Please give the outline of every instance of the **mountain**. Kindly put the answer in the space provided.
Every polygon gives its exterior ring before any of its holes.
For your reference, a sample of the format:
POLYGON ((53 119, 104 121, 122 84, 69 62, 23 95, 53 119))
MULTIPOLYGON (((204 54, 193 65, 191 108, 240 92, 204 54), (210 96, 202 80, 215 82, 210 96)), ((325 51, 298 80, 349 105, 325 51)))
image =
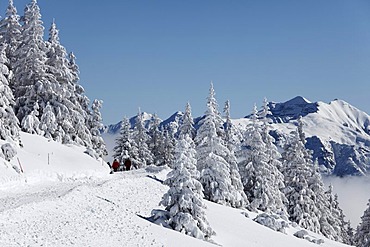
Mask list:
MULTIPOLYGON (((306 137, 306 147, 313 151, 313 157, 318 160, 321 170, 325 174, 338 176, 359 175, 364 176, 370 169, 370 116, 357 108, 342 100, 334 100, 328 103, 320 102, 311 102, 303 97, 299 96, 282 103, 270 102, 268 104, 271 112, 268 116, 271 120, 271 125, 272 129, 270 133, 278 142, 285 139, 296 127, 298 116, 302 117, 303 126, 306 137)), ((114 140, 118 134, 120 123, 108 126, 102 136, 107 142, 108 149, 112 149, 114 145, 114 140)), ((162 125, 174 128, 178 126, 182 113, 178 111, 170 117, 162 122, 162 125)), ((250 115, 244 118, 238 119, 233 119, 234 124, 242 130, 250 123, 250 115)), ((201 117, 194 118, 196 129, 201 117)), ((135 121, 132 117, 130 121, 135 121)))

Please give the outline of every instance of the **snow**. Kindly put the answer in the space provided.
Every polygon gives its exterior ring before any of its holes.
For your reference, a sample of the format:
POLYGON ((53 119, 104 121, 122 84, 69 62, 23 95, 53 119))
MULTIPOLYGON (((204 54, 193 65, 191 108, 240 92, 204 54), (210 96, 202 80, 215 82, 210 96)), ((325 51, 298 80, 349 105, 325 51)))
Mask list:
MULTIPOLYGON (((0 246, 163 246, 230 246, 318 246, 306 240, 298 238, 292 235, 303 229, 290 225, 286 230, 286 234, 274 231, 253 221, 257 214, 243 210, 227 207, 206 201, 206 214, 211 226, 217 234, 211 238, 212 244, 154 224, 146 220, 153 209, 164 209, 157 205, 168 188, 159 181, 165 180, 170 168, 161 169, 154 167, 109 175, 107 164, 95 160, 85 154, 82 147, 62 145, 39 136, 21 133, 24 148, 17 148, 18 155, 9 163, 1 158, 0 172, 1 176, 0 205, 0 246), (21 162, 24 173, 18 173, 12 166, 19 167, 17 157, 21 162)), ((311 238, 325 241, 319 246, 346 246, 326 239, 319 235, 308 232, 311 238)))

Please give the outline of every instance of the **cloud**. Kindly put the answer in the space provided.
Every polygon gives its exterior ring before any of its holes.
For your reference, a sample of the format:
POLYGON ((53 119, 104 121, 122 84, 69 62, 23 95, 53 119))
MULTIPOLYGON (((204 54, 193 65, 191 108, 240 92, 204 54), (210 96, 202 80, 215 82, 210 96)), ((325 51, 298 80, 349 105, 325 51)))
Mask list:
POLYGON ((333 189, 334 193, 338 194, 339 205, 342 209, 346 217, 346 219, 351 221, 351 225, 355 230, 360 221, 363 214, 367 207, 368 200, 370 199, 370 177, 354 177, 347 177, 343 178, 335 177, 328 177, 324 178, 324 182, 326 186, 333 185, 334 187, 333 189))

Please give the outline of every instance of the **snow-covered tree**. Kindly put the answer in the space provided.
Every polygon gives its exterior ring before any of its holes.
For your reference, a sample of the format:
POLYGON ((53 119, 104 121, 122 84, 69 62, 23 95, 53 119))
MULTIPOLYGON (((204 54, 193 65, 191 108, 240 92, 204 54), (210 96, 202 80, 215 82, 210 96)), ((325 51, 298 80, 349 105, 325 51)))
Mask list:
MULTIPOLYGON (((2 44, 7 45, 5 50, 6 56, 9 60, 7 64, 11 70, 13 69, 13 65, 16 59, 15 52, 20 43, 21 35, 21 26, 19 22, 20 18, 14 5, 13 0, 9 0, 9 3, 6 12, 5 18, 0 21, 0 40, 2 44)), ((14 88, 11 80, 10 85, 13 90, 14 88)))
POLYGON ((11 78, 11 72, 6 65, 7 59, 5 53, 5 47, 1 45, 0 50, 0 139, 7 140, 5 139, 10 138, 15 141, 19 140, 19 123, 17 119, 13 110, 14 104, 15 104, 13 94, 9 86, 8 78, 11 78))
POLYGON ((50 104, 48 102, 41 117, 40 125, 40 129, 43 131, 43 135, 47 138, 52 140, 57 129, 56 118, 52 108, 50 104))
POLYGON ((139 109, 133 133, 133 138, 135 142, 135 146, 137 147, 137 155, 135 167, 141 168, 144 167, 153 163, 153 155, 149 149, 147 144, 149 141, 150 136, 148 135, 147 131, 144 126, 143 114, 142 113, 139 109))
POLYGON ((205 211, 206 206, 203 201, 202 185, 191 174, 188 169, 192 170, 196 170, 195 166, 196 162, 194 158, 194 150, 188 142, 192 139, 187 135, 184 136, 181 136, 176 146, 176 157, 173 165, 173 170, 169 173, 167 178, 164 183, 170 187, 167 193, 164 195, 160 204, 164 206, 169 215, 168 224, 172 229, 200 239, 209 239, 214 233, 206 218, 205 211))
POLYGON ((258 209, 267 212, 276 213, 282 215, 286 215, 286 209, 284 203, 284 196, 280 190, 283 186, 282 181, 282 175, 278 169, 275 162, 275 157, 270 156, 267 148, 267 144, 263 140, 261 127, 257 117, 257 109, 255 105, 252 115, 252 125, 246 135, 248 139, 248 147, 244 150, 245 155, 244 159, 239 164, 244 190, 250 202, 250 208, 254 210, 258 209))
POLYGON ((224 132, 225 130, 224 139, 226 144, 230 151, 235 151, 240 146, 242 138, 242 134, 240 132, 234 125, 231 120, 230 111, 230 102, 228 99, 225 103, 224 110, 225 119, 226 119, 224 126, 224 132))
POLYGON ((46 106, 47 102, 52 102, 56 96, 56 92, 55 94, 57 84, 54 76, 53 76, 47 72, 46 59, 46 46, 43 39, 44 31, 42 24, 40 11, 36 0, 32 0, 31 3, 26 6, 24 17, 24 25, 22 26, 21 41, 15 52, 16 59, 13 65, 14 69, 14 81, 16 86, 14 92, 16 100, 16 115, 21 120, 31 112, 34 104, 37 102, 40 108, 39 110, 41 114, 46 106))
POLYGON ((370 200, 369 200, 367 209, 364 212, 362 218, 361 216, 361 221, 358 227, 357 228, 356 233, 354 237, 354 242, 356 246, 357 247, 366 247, 370 246, 370 200))
POLYGON ((40 122, 38 118, 39 114, 38 110, 39 108, 37 101, 34 105, 33 110, 25 117, 23 119, 21 123, 21 126, 22 130, 28 133, 35 134, 41 134, 42 132, 40 129, 40 122))
POLYGON ((153 164, 159 166, 161 166, 165 164, 164 159, 164 136, 161 130, 160 129, 160 125, 161 121, 156 114, 153 114, 152 118, 150 122, 149 134, 150 138, 149 137, 148 147, 151 152, 153 155, 153 164))
POLYGON ((131 128, 129 121, 125 116, 122 121, 122 125, 121 126, 119 135, 115 142, 116 144, 113 150, 114 151, 113 155, 114 159, 117 159, 122 165, 126 159, 131 159, 134 163, 134 153, 133 153, 135 146, 134 142, 131 137, 132 133, 131 128))
POLYGON ((92 147, 95 151, 99 158, 103 156, 108 154, 105 143, 102 137, 100 132, 101 130, 104 126, 102 122, 102 117, 100 111, 103 102, 104 101, 95 99, 92 104, 91 109, 92 107, 91 115, 89 121, 89 128, 91 133, 91 137, 92 147))
POLYGON ((179 136, 188 134, 192 139, 194 139, 196 131, 194 127, 194 123, 191 111, 191 107, 189 101, 186 105, 185 111, 183 117, 182 115, 181 123, 179 127, 179 136))
MULTIPOLYGON (((345 221, 345 217, 343 212, 341 208, 339 207, 338 196, 333 194, 333 187, 331 184, 328 189, 325 193, 324 202, 325 207, 322 211, 322 215, 320 219, 321 233, 328 238, 348 244, 351 244, 352 237, 349 235, 348 228, 350 228, 349 223, 345 221)), ((315 166, 318 171, 317 165, 318 166, 317 161, 315 166)))
POLYGON ((173 162, 174 158, 174 152, 176 141, 174 134, 175 133, 170 130, 166 129, 163 132, 163 144, 162 148, 163 162, 165 165, 171 166, 173 162))
POLYGON ((230 165, 225 158, 230 155, 230 152, 224 143, 221 132, 223 123, 219 112, 217 109, 217 102, 215 98, 215 94, 212 82, 207 103, 207 110, 203 119, 201 120, 199 129, 195 138, 197 154, 197 165, 198 169, 201 173, 200 180, 203 186, 205 198, 209 200, 217 203, 234 207, 238 207, 244 204, 242 196, 235 197, 238 193, 232 184, 230 176, 230 165))
POLYGON ((312 175, 312 162, 307 164, 307 153, 299 135, 298 130, 296 130, 286 146, 282 156, 283 164, 282 168, 285 180, 286 187, 284 190, 287 200, 287 210, 289 215, 289 219, 304 228, 316 232, 320 232, 320 224, 321 210, 317 202, 315 192, 313 191, 309 180, 312 175))

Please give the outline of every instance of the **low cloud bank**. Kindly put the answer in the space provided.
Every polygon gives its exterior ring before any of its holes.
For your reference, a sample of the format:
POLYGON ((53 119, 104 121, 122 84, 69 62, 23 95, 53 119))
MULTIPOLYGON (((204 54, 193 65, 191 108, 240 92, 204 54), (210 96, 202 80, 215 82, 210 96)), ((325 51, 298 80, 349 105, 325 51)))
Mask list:
POLYGON ((333 189, 334 193, 338 194, 338 198, 340 206, 343 210, 347 220, 350 220, 353 228, 356 229, 357 225, 360 223, 362 215, 367 207, 368 200, 370 199, 370 177, 354 177, 347 177, 343 178, 335 177, 328 177, 324 178, 324 182, 326 186, 333 185, 334 187, 333 189))

